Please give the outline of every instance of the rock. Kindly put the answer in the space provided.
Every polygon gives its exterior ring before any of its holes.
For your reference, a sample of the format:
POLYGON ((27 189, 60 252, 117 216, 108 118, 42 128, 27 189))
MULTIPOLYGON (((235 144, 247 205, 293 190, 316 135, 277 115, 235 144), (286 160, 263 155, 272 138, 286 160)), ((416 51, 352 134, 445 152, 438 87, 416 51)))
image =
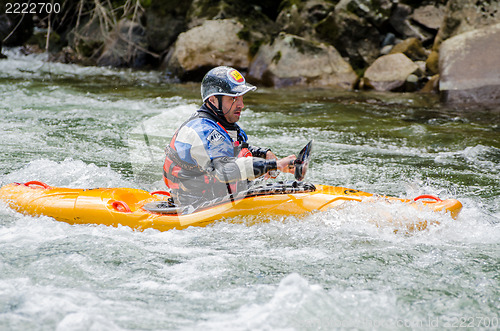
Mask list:
POLYGON ((187 28, 189 30, 195 27, 200 26, 206 21, 213 20, 221 20, 233 18, 237 17, 239 12, 239 6, 233 6, 226 1, 222 0, 192 0, 191 5, 187 13, 187 17, 186 17, 188 24, 187 28))
POLYGON ((426 65, 425 61, 414 61, 414 62, 419 68, 419 73, 423 74, 422 75, 426 73, 426 65))
POLYGON ((410 16, 411 19, 417 23, 428 29, 435 30, 437 31, 440 27, 442 23, 445 13, 445 7, 443 6, 428 5, 426 6, 416 8, 410 16))
POLYGON ((249 47, 248 42, 239 38, 238 34, 243 28, 242 24, 234 20, 229 19, 227 20, 209 20, 204 22, 203 25, 193 28, 179 35, 176 42, 167 55, 163 63, 162 68, 167 74, 184 80, 197 79, 203 76, 210 68, 221 65, 225 65, 244 70, 249 67, 249 47))
POLYGON ((439 74, 436 74, 429 79, 424 86, 420 91, 420 92, 425 93, 439 93, 439 74))
POLYGON ((89 63, 95 64, 96 59, 99 57, 108 32, 101 28, 98 16, 95 16, 90 20, 80 23, 80 25, 75 27, 69 32, 67 37, 69 46, 75 50, 78 58, 85 58, 89 63))
POLYGON ((404 85, 408 77, 419 69, 418 66, 405 55, 401 53, 385 55, 379 58, 365 71, 364 78, 364 85, 372 86, 375 90, 382 91, 392 91, 396 90, 404 85))
POLYGON ((351 89, 355 84, 357 77, 352 68, 340 55, 333 46, 308 40, 298 36, 290 35, 285 33, 281 33, 276 38, 273 43, 261 46, 249 69, 248 78, 265 85, 270 86, 281 87, 294 85, 317 86, 327 86, 351 89))
POLYGON ((97 61, 98 66, 128 67, 137 68, 145 66, 146 62, 146 53, 145 51, 147 46, 144 28, 139 23, 131 21, 127 19, 123 19, 115 27, 106 41, 103 52, 97 61))
POLYGON ((418 39, 422 42, 427 42, 433 39, 434 35, 426 31, 415 24, 409 19, 413 11, 411 7, 407 5, 398 3, 393 11, 389 21, 392 27, 405 39, 413 37, 418 39))
MULTIPOLYGON (((23 45, 33 34, 34 25, 32 15, 18 14, 5 14, 1 13, 0 16, 0 38, 3 42, 4 46, 14 47, 23 45)), ((15 1, 11 1, 11 3, 15 3, 15 1)), ((0 6, 1 9, 4 6, 0 6)))
POLYGON ((338 11, 347 11, 353 13, 358 16, 365 19, 376 27, 381 28, 390 18, 393 5, 393 1, 389 0, 377 0, 373 1, 365 0, 342 0, 336 5, 335 10, 338 11))
POLYGON ((428 57, 426 61, 426 66, 427 72, 431 74, 431 75, 435 75, 439 73, 439 53, 435 51, 432 51, 428 57))
POLYGON ((378 57, 381 38, 380 34, 376 28, 364 19, 350 12, 340 9, 330 14, 315 27, 316 31, 321 40, 332 44, 344 57, 348 57, 352 67, 356 69, 364 69, 378 57))
POLYGON ((280 5, 280 1, 256 0, 188 0, 191 4, 186 17, 188 23, 188 29, 201 25, 207 20, 236 19, 246 27, 251 26, 255 23, 254 28, 259 29, 267 27, 272 20, 273 25, 276 18, 277 9, 280 5))
POLYGON ((407 92, 414 92, 418 90, 419 88, 419 86, 420 80, 418 76, 414 74, 410 74, 407 78, 404 84, 404 91, 407 92))
POLYGON ((433 49, 434 50, 438 51, 441 43, 446 39, 465 32, 500 23, 500 1, 456 0, 448 0, 442 25, 439 30, 434 42, 433 49))
MULTIPOLYGON (((27 42, 27 44, 36 45, 41 49, 45 50, 47 43, 47 36, 48 30, 44 29, 37 29, 30 38, 27 42)), ((63 47, 63 43, 59 34, 55 31, 51 29, 49 37, 48 52, 55 53, 61 51, 63 47)))
POLYGON ((329 2, 321 0, 312 0, 310 1, 292 3, 288 6, 286 6, 282 9, 277 18, 277 24, 281 27, 281 31, 286 33, 303 37, 310 39, 316 39, 316 33, 314 27, 320 22, 326 18, 330 13, 334 11, 334 5, 329 2))
POLYGON ((0 37, 0 59, 4 59, 8 57, 2 53, 2 40, 0 37))
POLYGON ((174 43, 178 35, 186 29, 186 15, 192 1, 180 0, 172 0, 168 1, 156 0, 152 0, 151 5, 146 10, 145 16, 146 26, 146 38, 150 50, 157 53, 162 53, 166 51, 170 45, 174 43))
POLYGON ((427 54, 420 41, 416 38, 409 38, 394 46, 389 54, 402 53, 414 61, 423 60, 427 59, 427 54))
POLYGON ((500 102, 500 24, 495 25, 471 31, 452 37, 442 43, 440 50, 439 67, 440 65, 440 91, 445 102, 452 103, 466 103, 499 104, 500 102))
POLYGON ((383 47, 380 51, 380 55, 386 55, 390 53, 391 53, 391 52, 394 47, 393 45, 387 45, 383 47))

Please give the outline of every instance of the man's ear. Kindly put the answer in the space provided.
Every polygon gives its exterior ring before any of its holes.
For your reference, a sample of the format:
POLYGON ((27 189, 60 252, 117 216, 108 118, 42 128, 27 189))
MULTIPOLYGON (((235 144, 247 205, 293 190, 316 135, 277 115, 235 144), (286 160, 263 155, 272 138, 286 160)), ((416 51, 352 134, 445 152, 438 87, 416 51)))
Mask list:
POLYGON ((209 97, 207 101, 208 101, 216 107, 218 107, 218 99, 213 95, 209 97))

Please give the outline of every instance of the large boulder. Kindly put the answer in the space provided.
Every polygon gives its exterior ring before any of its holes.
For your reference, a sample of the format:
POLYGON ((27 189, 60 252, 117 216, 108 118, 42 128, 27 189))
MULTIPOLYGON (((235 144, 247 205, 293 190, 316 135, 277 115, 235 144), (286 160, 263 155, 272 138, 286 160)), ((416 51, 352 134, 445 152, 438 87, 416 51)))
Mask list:
POLYGON ((500 1, 494 1, 460 0, 448 0, 443 21, 434 42, 433 49, 438 51, 441 43, 445 40, 459 34, 469 31, 500 23, 500 1))
POLYGON ((97 65, 104 66, 123 67, 125 66, 135 68, 143 67, 146 63, 146 54, 145 50, 147 46, 144 28, 139 23, 131 21, 127 19, 123 19, 118 23, 110 34, 105 43, 103 52, 97 61, 97 65))
POLYGON ((210 68, 221 65, 226 65, 241 69, 246 69, 249 65, 249 45, 247 41, 240 39, 239 34, 243 29, 243 25, 235 20, 229 19, 227 20, 210 20, 206 21, 200 26, 191 29, 179 35, 176 42, 167 55, 163 63, 162 68, 170 76, 179 78, 182 80, 197 80, 210 68))
POLYGON ((500 98, 500 24, 471 31, 452 37, 442 43, 440 50, 440 91, 445 101, 451 103, 493 103, 500 104, 500 98))
POLYGON ((419 67, 405 55, 402 53, 385 55, 377 59, 364 73, 363 85, 366 87, 370 87, 380 91, 394 91, 403 87, 409 76, 419 71, 419 67))
POLYGON ((261 46, 250 66, 248 76, 252 80, 268 86, 281 87, 295 85, 322 86, 341 87, 339 88, 351 89, 357 80, 357 77, 351 66, 344 60, 333 46, 321 43, 311 41, 301 37, 284 33, 280 33, 272 43, 261 46))

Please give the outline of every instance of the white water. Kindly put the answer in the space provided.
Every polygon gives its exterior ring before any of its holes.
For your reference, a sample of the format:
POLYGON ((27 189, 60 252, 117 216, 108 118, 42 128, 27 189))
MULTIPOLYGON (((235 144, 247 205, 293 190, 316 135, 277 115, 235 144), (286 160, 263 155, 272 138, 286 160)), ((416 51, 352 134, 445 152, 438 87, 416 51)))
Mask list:
MULTIPOLYGON (((500 320, 500 253, 499 140, 485 124, 461 118, 446 120, 438 116, 421 123, 398 121, 416 110, 396 101, 397 112, 388 117, 382 105, 361 109, 329 101, 303 102, 304 95, 291 92, 281 106, 278 92, 260 89, 241 122, 254 144, 269 146, 283 155, 297 152, 308 139, 315 138, 315 152, 308 179, 313 182, 350 187, 376 193, 410 197, 425 193, 458 198, 465 206, 457 221, 444 214, 419 213, 402 205, 393 206, 348 204, 344 208, 298 218, 278 218, 251 226, 221 222, 209 227, 161 232, 154 230, 136 232, 127 227, 73 226, 45 217, 36 218, 20 215, 0 203, 0 330, 224 330, 443 329, 467 325, 495 328, 500 320), (409 222, 424 218, 441 222, 425 231, 411 234, 396 230, 390 220, 409 222), (434 126, 435 120, 445 121, 441 126, 434 126)), ((2 96, 0 128, 0 184, 40 180, 55 186, 82 187, 138 187, 150 190, 161 188, 161 163, 163 143, 198 104, 196 87, 161 85, 159 75, 51 64, 9 52, 10 60, 0 62, 0 92, 2 96)))

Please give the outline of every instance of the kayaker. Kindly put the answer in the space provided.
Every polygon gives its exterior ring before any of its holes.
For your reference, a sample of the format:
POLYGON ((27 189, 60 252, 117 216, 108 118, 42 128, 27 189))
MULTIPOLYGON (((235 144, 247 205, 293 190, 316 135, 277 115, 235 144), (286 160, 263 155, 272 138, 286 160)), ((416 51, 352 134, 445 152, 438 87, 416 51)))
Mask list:
POLYGON ((201 93, 203 104, 191 117, 178 128, 166 150, 166 156, 163 168, 164 180, 167 186, 171 189, 172 197, 177 205, 183 206, 190 205, 196 208, 205 202, 214 200, 221 197, 233 195, 247 188, 249 182, 262 175, 270 176, 269 172, 277 170, 288 173, 293 173, 294 169, 293 162, 296 158, 294 154, 278 160, 276 156, 270 149, 257 147, 248 145, 246 133, 236 123, 240 118, 244 106, 243 97, 247 92, 254 91, 256 87, 248 83, 240 72, 233 68, 225 66, 220 66, 210 70, 204 77, 201 84, 201 93))

